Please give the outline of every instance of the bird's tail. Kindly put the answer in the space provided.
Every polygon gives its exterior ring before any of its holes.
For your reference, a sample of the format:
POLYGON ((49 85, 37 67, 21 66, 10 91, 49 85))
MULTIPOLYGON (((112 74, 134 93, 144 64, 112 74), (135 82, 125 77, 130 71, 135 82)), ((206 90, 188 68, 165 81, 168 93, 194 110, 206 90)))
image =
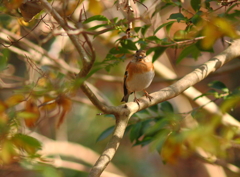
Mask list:
POLYGON ((125 94, 127 95, 124 95, 121 101, 122 102, 128 102, 129 94, 125 94))

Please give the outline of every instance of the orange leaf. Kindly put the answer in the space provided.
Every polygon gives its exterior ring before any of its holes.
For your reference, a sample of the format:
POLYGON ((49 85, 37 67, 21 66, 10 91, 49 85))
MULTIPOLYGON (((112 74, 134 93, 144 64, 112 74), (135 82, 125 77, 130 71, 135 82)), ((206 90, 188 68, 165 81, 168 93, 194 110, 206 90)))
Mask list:
POLYGON ((57 124, 58 129, 63 122, 66 114, 69 110, 70 110, 72 106, 72 102, 69 98, 64 95, 61 95, 57 101, 58 105, 62 108, 62 110, 59 120, 57 124))
POLYGON ((40 116, 40 113, 38 108, 33 99, 30 99, 26 101, 26 106, 25 108, 26 112, 22 112, 22 116, 21 114, 20 117, 23 117, 25 122, 26 126, 30 128, 35 126, 36 121, 37 121, 40 116))
POLYGON ((4 1, 4 5, 6 6, 9 11, 11 11, 11 10, 19 8, 20 5, 22 4, 23 0, 11 0, 9 1, 4 1))

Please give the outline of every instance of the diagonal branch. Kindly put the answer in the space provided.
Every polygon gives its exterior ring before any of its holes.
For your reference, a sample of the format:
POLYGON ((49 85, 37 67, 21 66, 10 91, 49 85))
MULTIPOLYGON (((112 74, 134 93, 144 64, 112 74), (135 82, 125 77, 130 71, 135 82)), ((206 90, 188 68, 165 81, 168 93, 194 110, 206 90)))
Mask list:
MULTIPOLYGON (((93 102, 95 106, 104 112, 114 114, 116 118, 116 127, 112 137, 104 151, 101 155, 96 163, 92 168, 89 176, 94 177, 99 177, 109 163, 112 159, 116 152, 120 144, 120 142, 123 136, 128 123, 129 118, 136 112, 169 99, 175 97, 190 87, 199 82, 205 78, 211 73, 215 71, 229 61, 235 58, 240 56, 240 52, 239 48, 240 44, 240 39, 238 39, 233 42, 231 46, 218 55, 208 61, 175 83, 165 88, 151 94, 153 98, 151 102, 145 98, 141 98, 141 104, 139 105, 134 102, 129 103, 115 107, 106 105, 99 101, 92 91, 88 87, 85 82, 82 83, 81 88, 89 98, 93 102)), ((75 46, 79 53, 83 62, 83 66, 81 71, 78 76, 82 78, 87 75, 92 66, 94 59, 89 59, 89 58, 81 44, 80 44, 76 35, 69 35, 69 37, 75 46)), ((52 15, 55 19, 63 28, 67 33, 68 29, 64 21, 61 17, 51 6, 46 0, 41 0, 43 5, 52 15)), ((239 128, 240 126, 239 122, 233 120, 230 124, 239 128)), ((217 114, 221 114, 220 112, 217 114)))
MULTIPOLYGON (((239 48, 240 44, 240 39, 238 39, 233 42, 231 46, 230 46, 218 55, 214 57, 207 62, 200 66, 190 73, 175 83, 165 88, 151 94, 150 94, 153 98, 151 102, 147 99, 142 97, 140 105, 134 102, 130 102, 114 108, 119 111, 119 115, 117 117, 118 119, 116 127, 112 137, 104 151, 101 155, 96 163, 91 170, 89 177, 99 177, 113 157, 119 145, 123 135, 127 126, 127 123, 131 115, 139 111, 147 108, 154 105, 170 99, 180 94, 190 87, 199 82, 231 60, 235 58, 240 56, 240 52, 239 48)), ((240 128, 240 122, 227 119, 226 121, 231 125, 240 128)))

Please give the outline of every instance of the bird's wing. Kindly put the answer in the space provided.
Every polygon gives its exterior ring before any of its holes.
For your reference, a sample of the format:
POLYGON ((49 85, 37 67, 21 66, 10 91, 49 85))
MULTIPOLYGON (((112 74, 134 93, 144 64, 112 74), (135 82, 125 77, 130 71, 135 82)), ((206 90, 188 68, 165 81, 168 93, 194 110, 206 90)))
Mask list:
POLYGON ((126 87, 126 82, 128 75, 128 71, 125 71, 124 78, 123 88, 124 92, 124 96, 126 96, 128 94, 127 85, 126 87))

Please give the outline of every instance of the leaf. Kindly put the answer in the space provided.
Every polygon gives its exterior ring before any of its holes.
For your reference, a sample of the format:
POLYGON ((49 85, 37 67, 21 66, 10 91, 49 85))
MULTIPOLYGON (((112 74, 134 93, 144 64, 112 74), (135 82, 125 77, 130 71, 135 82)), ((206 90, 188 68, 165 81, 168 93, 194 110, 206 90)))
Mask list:
POLYGON ((160 130, 164 129, 169 123, 171 121, 167 118, 163 118, 159 120, 154 124, 154 125, 150 127, 146 130, 145 135, 150 136, 155 136, 155 134, 157 134, 160 130))
POLYGON ((162 129, 162 130, 158 132, 154 138, 154 139, 151 144, 150 146, 150 150, 152 151, 155 150, 159 151, 161 150, 163 145, 164 145, 164 143, 166 140, 170 132, 170 130, 168 129, 162 129))
POLYGON ((177 59, 177 63, 180 63, 184 58, 189 56, 190 55, 196 60, 200 54, 200 50, 195 46, 197 45, 192 44, 194 45, 187 46, 189 47, 184 48, 180 54, 177 59))
POLYGON ((95 16, 90 17, 83 22, 84 24, 94 21, 109 21, 108 18, 104 17, 106 16, 99 15, 95 15, 95 16))
POLYGON ((195 45, 196 45, 196 46, 200 51, 213 53, 214 51, 213 46, 206 48, 202 45, 202 40, 198 40, 200 41, 197 41, 195 45))
POLYGON ((161 28, 162 28, 166 26, 166 29, 168 26, 167 33, 174 22, 175 24, 175 21, 171 21, 166 23, 165 23, 159 26, 154 32, 155 35, 161 28))
POLYGON ((152 41, 156 41, 154 42, 158 43, 162 40, 160 39, 156 36, 150 36, 145 39, 147 40, 152 41))
POLYGON ((115 126, 112 126, 108 128, 101 133, 98 137, 96 141, 97 142, 98 142, 106 138, 113 133, 115 126))
POLYGON ((202 13, 203 12, 199 11, 198 12, 194 14, 194 16, 190 18, 190 21, 195 25, 197 25, 200 21, 201 20, 203 19, 201 17, 202 13))
POLYGON ((0 59, 0 71, 4 70, 4 68, 5 70, 7 66, 7 62, 9 54, 9 50, 7 49, 3 49, 1 50, 0 59))
POLYGON ((188 18, 184 17, 182 13, 173 13, 173 15, 172 13, 168 19, 174 19, 178 21, 176 22, 180 22, 181 20, 186 21, 187 19, 188 18))
POLYGON ((142 28, 140 27, 135 27, 134 30, 137 34, 140 30, 142 28))
POLYGON ((150 110, 156 113, 158 113, 159 110, 158 105, 157 103, 156 105, 154 105, 148 108, 150 109, 150 110))
POLYGON ((207 49, 211 48, 214 44, 216 40, 224 36, 227 36, 234 39, 239 37, 235 28, 229 21, 224 18, 215 18, 210 21, 205 23, 202 31, 202 35, 206 37, 202 40, 201 41, 202 48, 207 49))
POLYGON ((233 110, 234 106, 235 108, 237 104, 238 106, 240 102, 240 97, 239 95, 236 95, 232 96, 227 99, 222 103, 220 107, 221 111, 223 114, 226 113, 227 113, 231 110, 233 110))
POLYGON ((156 61, 159 57, 167 48, 168 47, 154 47, 156 48, 152 48, 147 51, 147 55, 152 52, 154 51, 154 56, 153 54, 152 62, 156 61))
POLYGON ((139 123, 134 124, 131 129, 130 134, 130 141, 133 142, 133 141, 138 139, 141 135, 140 132, 141 134, 142 122, 137 122, 139 123))
POLYGON ((95 30, 102 27, 109 25, 107 24, 99 24, 101 25, 97 25, 87 29, 88 30, 95 30))
POLYGON ((174 37, 173 37, 175 41, 180 41, 189 39, 187 31, 183 30, 179 30, 174 33, 174 37))
POLYGON ((89 0, 89 4, 88 7, 89 7, 88 11, 93 14, 95 15, 100 14, 102 13, 103 9, 103 7, 101 1, 95 0, 89 0))
POLYGON ((141 28, 141 32, 143 36, 144 36, 147 30, 150 26, 151 25, 145 25, 141 28))
POLYGON ((196 12, 200 9, 201 5, 201 0, 191 0, 191 5, 192 7, 196 12))
POLYGON ((160 109, 165 113, 173 113, 174 111, 173 107, 171 103, 167 101, 163 102, 159 105, 161 105, 160 109))
POLYGON ((37 114, 32 112, 22 111, 17 113, 17 117, 19 117, 25 119, 35 119, 36 117, 36 119, 40 116, 37 114))
POLYGON ((36 139, 30 136, 23 134, 19 133, 15 135, 12 139, 13 143, 15 144, 17 148, 22 149, 29 153, 29 154, 33 154, 37 152, 36 151, 41 149, 42 147, 41 143, 36 139))
POLYGON ((138 49, 133 41, 129 39, 125 39, 127 40, 121 40, 121 42, 120 42, 123 48, 125 48, 129 50, 138 50, 138 49))
POLYGON ((24 95, 20 94, 16 94, 6 99, 5 104, 10 107, 14 106, 23 101, 24 101, 25 97, 24 99, 24 95))
POLYGON ((143 140, 139 141, 137 141, 134 145, 134 146, 141 145, 142 147, 151 143, 154 139, 155 138, 149 137, 144 137, 143 140))
POLYGON ((5 141, 1 140, 4 142, 1 142, 0 158, 2 164, 3 163, 8 164, 12 162, 14 159, 15 156, 16 158, 16 151, 14 147, 14 144, 9 140, 3 140, 5 141))
POLYGON ((227 92, 228 94, 229 90, 224 83, 223 83, 219 81, 214 81, 208 84, 208 86, 212 88, 220 90, 224 92, 227 92))

